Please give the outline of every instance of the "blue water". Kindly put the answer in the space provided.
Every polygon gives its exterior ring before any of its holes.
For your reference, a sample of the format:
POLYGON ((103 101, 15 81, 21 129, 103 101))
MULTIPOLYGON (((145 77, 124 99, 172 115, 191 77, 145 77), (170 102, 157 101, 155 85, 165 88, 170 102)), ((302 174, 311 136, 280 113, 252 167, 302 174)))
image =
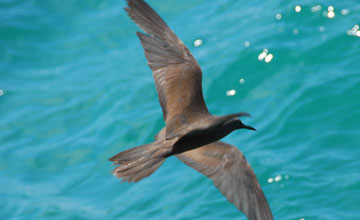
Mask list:
MULTIPOLYGON (((246 219, 213 185, 211 181, 174 158, 169 158, 155 174, 135 184, 121 183, 111 173, 113 166, 107 159, 120 151, 152 141, 153 137, 164 124, 151 72, 146 63, 140 43, 135 34, 138 30, 123 10, 126 1, 79 0, 75 1, 1 0, 0 6, 0 219, 66 219, 70 220, 91 219, 202 219, 246 219)), ((275 219, 294 220, 349 220, 360 219, 360 41, 355 32, 346 32, 360 22, 360 5, 358 0, 338 1, 252 1, 228 0, 210 1, 150 0, 148 1, 173 29, 189 48, 202 67, 204 96, 210 110, 214 115, 243 111, 250 112, 254 116, 244 122, 258 128, 258 132, 236 131, 223 140, 236 146, 243 152, 255 171, 269 202, 275 219), (265 48, 274 59, 266 58, 268 62, 257 59, 265 48), (202 46, 195 47, 194 43, 198 39, 202 40, 202 46), (297 14, 294 7, 299 4, 301 9, 297 14)))

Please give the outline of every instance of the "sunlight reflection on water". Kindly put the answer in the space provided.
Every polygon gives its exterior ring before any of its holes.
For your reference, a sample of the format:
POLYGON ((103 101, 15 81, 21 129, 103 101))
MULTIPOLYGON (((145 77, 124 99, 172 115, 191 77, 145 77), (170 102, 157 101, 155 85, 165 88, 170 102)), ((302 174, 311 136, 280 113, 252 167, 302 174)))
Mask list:
POLYGON ((351 36, 355 36, 360 37, 360 34, 359 25, 356 24, 352 29, 348 30, 347 29, 347 33, 346 31, 347 35, 351 36))
POLYGON ((230 91, 229 89, 226 93, 227 96, 234 96, 236 94, 236 90, 232 89, 230 91))
POLYGON ((264 49, 258 56, 258 60, 260 61, 264 60, 267 63, 271 62, 274 56, 273 54, 269 53, 268 49, 264 49))
POLYGON ((194 42, 194 46, 196 47, 200 47, 203 43, 202 39, 196 39, 194 42))
POLYGON ((313 12, 317 12, 321 10, 322 9, 321 5, 316 5, 312 7, 311 10, 313 12))
POLYGON ((278 14, 275 15, 277 16, 275 16, 277 20, 281 20, 282 16, 279 12, 278 14))

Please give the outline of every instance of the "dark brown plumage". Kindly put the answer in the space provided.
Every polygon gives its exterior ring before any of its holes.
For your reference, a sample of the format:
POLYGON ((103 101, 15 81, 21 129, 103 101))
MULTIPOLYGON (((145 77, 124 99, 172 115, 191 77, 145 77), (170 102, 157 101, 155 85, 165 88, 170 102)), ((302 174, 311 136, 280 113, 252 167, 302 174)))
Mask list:
POLYGON ((222 116, 214 116, 210 114, 203 99, 202 88, 202 72, 197 62, 183 43, 157 14, 142 0, 127 0, 128 6, 125 10, 131 18, 146 34, 136 32, 144 49, 146 58, 153 74, 159 99, 163 112, 166 127, 160 131, 153 143, 143 145, 121 152, 109 159, 117 166, 113 171, 114 175, 123 179, 123 181, 136 182, 150 175, 160 167, 167 157, 174 155, 186 164, 213 180, 215 186, 219 188, 226 198, 245 214, 251 220, 269 220, 273 219, 270 209, 262 190, 253 171, 240 151, 235 147, 222 142, 218 141, 233 131, 242 128, 253 130, 255 129, 242 123, 238 117, 245 116, 251 116, 247 113, 239 113, 222 116))

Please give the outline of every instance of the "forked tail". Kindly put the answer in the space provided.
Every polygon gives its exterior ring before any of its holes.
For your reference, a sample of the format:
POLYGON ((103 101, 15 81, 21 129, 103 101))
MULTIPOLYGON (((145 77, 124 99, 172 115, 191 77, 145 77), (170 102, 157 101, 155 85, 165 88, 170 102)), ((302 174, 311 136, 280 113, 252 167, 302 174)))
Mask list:
POLYGON ((115 162, 114 165, 119 165, 113 170, 113 174, 117 177, 122 178, 122 181, 137 182, 142 179, 152 174, 162 165, 165 160, 170 154, 172 145, 167 141, 157 141, 152 143, 144 145, 139 146, 119 153, 108 160, 115 162))

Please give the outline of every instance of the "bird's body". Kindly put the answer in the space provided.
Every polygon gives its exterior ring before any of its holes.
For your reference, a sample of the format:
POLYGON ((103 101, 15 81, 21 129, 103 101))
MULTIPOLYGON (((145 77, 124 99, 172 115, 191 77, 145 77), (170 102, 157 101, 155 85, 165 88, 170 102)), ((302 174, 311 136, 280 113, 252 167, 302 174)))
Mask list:
POLYGON ((255 129, 242 123, 238 117, 245 116, 251 116, 247 113, 239 113, 222 116, 215 116, 209 113, 203 98, 202 89, 202 75, 201 70, 197 62, 183 43, 149 5, 142 0, 127 0, 129 7, 125 9, 131 18, 146 34, 136 32, 144 49, 146 58, 153 73, 160 104, 163 111, 163 116, 166 125, 157 135, 154 142, 129 149, 118 154, 108 159, 118 166, 113 170, 114 175, 123 179, 123 181, 136 182, 150 175, 160 167, 167 157, 174 155, 186 164, 212 179, 214 183, 227 198, 232 203, 247 215, 249 219, 258 220, 273 220, 269 206, 254 173, 245 158, 237 148, 222 142, 218 141, 233 131, 242 128, 253 130, 255 129))

